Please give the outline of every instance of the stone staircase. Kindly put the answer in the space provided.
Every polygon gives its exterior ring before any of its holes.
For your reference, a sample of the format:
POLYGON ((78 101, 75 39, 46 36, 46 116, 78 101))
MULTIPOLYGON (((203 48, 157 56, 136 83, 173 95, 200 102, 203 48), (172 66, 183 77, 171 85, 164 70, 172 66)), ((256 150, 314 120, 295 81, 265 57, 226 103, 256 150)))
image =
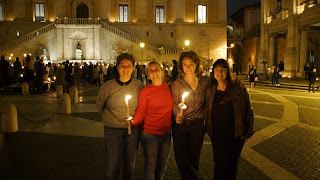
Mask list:
MULTIPOLYGON (((99 18, 59 18, 61 19, 56 19, 56 21, 39 29, 35 30, 32 32, 18 39, 11 42, 0 47, 0 52, 5 52, 11 49, 14 49, 15 47, 36 37, 53 29, 55 29, 57 24, 76 24, 81 25, 100 24, 102 28, 103 28, 136 44, 139 46, 143 41, 119 29, 109 25, 108 23, 103 20, 99 18)), ((144 48, 151 51, 157 55, 162 54, 178 54, 182 51, 178 49, 170 49, 158 48, 148 43, 144 42, 145 46, 144 48)))

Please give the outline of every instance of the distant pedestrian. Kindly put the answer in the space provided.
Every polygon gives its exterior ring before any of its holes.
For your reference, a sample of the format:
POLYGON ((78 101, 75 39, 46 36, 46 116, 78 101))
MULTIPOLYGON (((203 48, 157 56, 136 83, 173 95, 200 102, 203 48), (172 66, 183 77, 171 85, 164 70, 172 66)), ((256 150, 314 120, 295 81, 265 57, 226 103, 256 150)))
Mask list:
POLYGON ((312 91, 315 92, 315 86, 314 88, 317 76, 316 73, 316 68, 313 68, 311 71, 310 69, 308 75, 309 87, 308 91, 310 92, 311 87, 312 89, 312 91))
POLYGON ((276 86, 279 86, 280 85, 279 78, 281 77, 280 72, 281 72, 279 68, 280 67, 276 67, 274 71, 275 77, 275 82, 276 86))
POLYGON ((272 85, 275 84, 275 70, 276 66, 272 66, 270 71, 271 75, 271 77, 272 83, 271 81, 272 85))
POLYGON ((249 77, 250 87, 250 91, 254 90, 253 89, 253 88, 255 81, 255 71, 253 67, 252 67, 250 71, 249 72, 249 77))
POLYGON ((3 86, 8 84, 9 80, 9 62, 5 60, 5 56, 3 55, 1 56, 0 65, 0 87, 4 87, 3 86))
POLYGON ((309 80, 308 79, 308 76, 310 68, 310 64, 311 63, 307 62, 304 67, 305 75, 305 81, 309 80))

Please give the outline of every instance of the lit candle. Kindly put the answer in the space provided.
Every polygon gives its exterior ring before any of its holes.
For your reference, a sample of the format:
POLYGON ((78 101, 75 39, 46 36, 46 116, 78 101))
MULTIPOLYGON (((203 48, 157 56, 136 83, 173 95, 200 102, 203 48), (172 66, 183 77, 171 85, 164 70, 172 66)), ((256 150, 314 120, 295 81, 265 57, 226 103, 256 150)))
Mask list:
POLYGON ((48 81, 51 82, 51 79, 49 78, 48 77, 48 81))
POLYGON ((180 116, 183 117, 183 109, 186 109, 188 107, 183 103, 185 103, 185 99, 188 95, 190 93, 187 92, 183 93, 182 98, 182 100, 180 106, 180 116))
POLYGON ((127 95, 125 96, 126 110, 127 110, 126 117, 129 118, 129 104, 128 100, 132 98, 132 96, 131 95, 127 95))
POLYGON ((23 77, 23 74, 19 75, 22 77, 23 77))
POLYGON ((129 111, 129 99, 133 98, 132 97, 131 95, 126 95, 125 97, 126 111, 126 117, 127 117, 126 121, 128 130, 128 134, 131 134, 131 128, 130 121, 132 118, 131 116, 130 118, 129 111))
POLYGON ((54 75, 54 80, 56 80, 56 77, 54 75))

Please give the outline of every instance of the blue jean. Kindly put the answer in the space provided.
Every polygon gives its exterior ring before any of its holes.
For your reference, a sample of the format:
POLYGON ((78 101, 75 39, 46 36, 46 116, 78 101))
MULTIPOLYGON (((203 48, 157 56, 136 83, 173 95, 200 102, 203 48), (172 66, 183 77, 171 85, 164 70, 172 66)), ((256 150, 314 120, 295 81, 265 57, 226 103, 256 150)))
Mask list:
POLYGON ((171 135, 170 133, 165 135, 156 135, 150 134, 143 132, 141 138, 141 142, 143 149, 145 162, 144 163, 144 179, 147 180, 162 180, 165 173, 166 168, 166 164, 169 158, 169 153, 171 141, 171 135))
POLYGON ((135 167, 136 152, 137 152, 139 140, 139 128, 132 128, 131 135, 128 136, 127 129, 112 128, 108 127, 104 127, 104 138, 105 148, 107 159, 107 180, 118 180, 120 175, 121 163, 122 162, 123 175, 123 179, 128 180, 133 179, 133 175, 135 167))

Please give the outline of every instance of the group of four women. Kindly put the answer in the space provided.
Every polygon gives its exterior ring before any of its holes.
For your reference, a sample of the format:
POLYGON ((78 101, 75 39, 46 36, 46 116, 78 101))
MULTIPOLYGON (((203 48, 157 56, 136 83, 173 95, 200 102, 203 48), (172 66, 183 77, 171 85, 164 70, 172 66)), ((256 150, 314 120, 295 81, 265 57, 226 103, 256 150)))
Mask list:
POLYGON ((213 64, 213 77, 198 77, 200 60, 195 52, 187 51, 180 55, 178 66, 182 76, 169 85, 163 80, 163 70, 158 62, 150 62, 147 69, 148 78, 153 82, 145 87, 140 81, 131 77, 135 62, 133 56, 129 54, 122 54, 117 57, 117 67, 120 77, 106 82, 100 90, 97 101, 97 107, 102 116, 104 127, 105 148, 107 157, 107 179, 119 179, 121 166, 122 165, 123 179, 132 179, 135 166, 135 160, 139 139, 143 148, 144 158, 144 179, 163 179, 169 154, 171 139, 171 129, 176 162, 182 179, 202 179, 198 172, 199 168, 199 161, 205 132, 209 133, 214 151, 214 179, 235 179, 239 157, 245 141, 253 135, 253 112, 247 91, 241 82, 233 80, 227 60, 219 59, 213 64), (180 105, 182 96, 185 92, 189 93, 183 103, 188 107, 183 110, 183 115, 180 114, 180 105), (127 132, 127 119, 132 123, 131 134, 127 132), (124 99, 126 95, 131 95, 130 103, 126 104, 124 99), (129 114, 133 119, 128 119, 127 106, 129 110, 129 114))

